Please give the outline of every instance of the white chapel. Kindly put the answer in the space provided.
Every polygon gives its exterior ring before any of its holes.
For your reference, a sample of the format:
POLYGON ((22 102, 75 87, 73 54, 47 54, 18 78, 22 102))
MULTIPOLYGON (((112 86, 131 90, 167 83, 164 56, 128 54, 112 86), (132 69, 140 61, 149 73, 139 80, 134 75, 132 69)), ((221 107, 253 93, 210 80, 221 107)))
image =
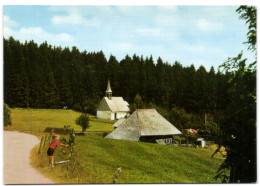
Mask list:
POLYGON ((130 112, 129 106, 128 102, 124 101, 125 100, 121 97, 112 97, 112 92, 109 79, 108 80, 108 81, 106 93, 106 97, 103 97, 103 98, 99 104, 97 110, 97 116, 98 118, 114 120, 117 119, 125 118, 129 116, 130 112))

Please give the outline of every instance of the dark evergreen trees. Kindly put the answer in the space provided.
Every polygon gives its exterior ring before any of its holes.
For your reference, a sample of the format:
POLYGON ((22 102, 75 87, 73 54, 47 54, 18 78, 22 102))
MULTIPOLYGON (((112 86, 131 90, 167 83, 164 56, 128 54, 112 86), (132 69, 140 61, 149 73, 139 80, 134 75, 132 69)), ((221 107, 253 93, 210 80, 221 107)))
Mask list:
POLYGON ((121 96, 130 103, 134 103, 136 95, 139 94, 142 100, 145 105, 156 106, 161 107, 169 111, 173 108, 181 108, 190 113, 202 115, 206 112, 213 113, 220 109, 224 108, 226 102, 226 98, 228 74, 216 73, 213 67, 208 71, 202 66, 196 70, 194 66, 187 67, 183 67, 180 62, 176 62, 172 65, 163 61, 160 57, 155 61, 152 56, 144 58, 136 55, 131 57, 127 55, 123 60, 119 61, 112 54, 107 61, 102 51, 89 53, 86 51, 80 52, 76 47, 68 48, 63 48, 49 45, 47 42, 38 45, 32 41, 21 43, 11 37, 8 39, 4 39, 4 101, 12 107, 53 108, 61 108, 65 107, 94 114, 96 107, 100 100, 104 95, 106 87, 107 79, 110 78, 114 96, 121 96))
POLYGON ((199 127, 198 121, 202 121, 204 113, 215 113, 226 108, 228 101, 228 95, 227 91, 229 87, 228 81, 231 76, 230 72, 224 73, 216 72, 213 67, 208 71, 202 66, 197 69, 192 65, 188 67, 183 67, 179 61, 171 65, 163 61, 160 57, 155 61, 152 56, 146 58, 135 55, 131 57, 127 55, 123 60, 119 61, 112 54, 107 61, 102 51, 90 53, 86 51, 80 52, 75 46, 71 49, 52 46, 45 42, 39 45, 32 41, 21 43, 11 37, 8 39, 4 39, 4 101, 12 107, 53 108, 63 108, 65 105, 68 108, 90 113, 95 114, 97 105, 104 94, 106 87, 107 79, 110 78, 114 96, 121 96, 131 104, 135 102, 136 95, 139 94, 145 107, 149 108, 157 106, 166 118, 174 122, 173 116, 176 109, 184 109, 183 113, 187 112, 198 116, 195 122, 189 122, 189 124, 181 127, 199 127))

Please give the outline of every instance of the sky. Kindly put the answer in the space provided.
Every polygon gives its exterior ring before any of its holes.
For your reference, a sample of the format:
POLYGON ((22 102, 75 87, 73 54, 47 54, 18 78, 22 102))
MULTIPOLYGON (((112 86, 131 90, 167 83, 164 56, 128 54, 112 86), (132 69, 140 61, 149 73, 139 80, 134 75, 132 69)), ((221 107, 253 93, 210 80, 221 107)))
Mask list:
POLYGON ((135 54, 146 57, 152 55, 155 62, 160 55, 163 61, 172 64, 176 61, 180 62, 184 66, 189 66, 193 63, 197 69, 202 64, 208 71, 212 65, 215 69, 230 57, 235 57, 243 50, 245 56, 250 60, 254 60, 254 54, 247 50, 247 45, 242 43, 246 41, 247 26, 244 20, 239 20, 239 14, 235 11, 239 6, 92 6, 88 5, 76 6, 53 6, 5 5, 3 11, 3 33, 5 38, 12 36, 21 42, 33 40, 39 44, 45 41, 56 46, 69 47, 76 46, 80 51, 95 52, 102 50, 108 60, 110 55, 114 55, 118 60, 122 60, 126 55, 132 56, 135 54))

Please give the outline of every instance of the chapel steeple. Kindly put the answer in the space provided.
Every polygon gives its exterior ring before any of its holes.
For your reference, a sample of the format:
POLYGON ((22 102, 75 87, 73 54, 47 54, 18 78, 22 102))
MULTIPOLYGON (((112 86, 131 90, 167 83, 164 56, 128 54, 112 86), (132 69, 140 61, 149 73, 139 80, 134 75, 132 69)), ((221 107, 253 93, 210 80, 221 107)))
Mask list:
POLYGON ((111 100, 112 98, 112 91, 110 85, 110 81, 108 77, 108 82, 106 92, 106 96, 109 97, 107 98, 111 100))

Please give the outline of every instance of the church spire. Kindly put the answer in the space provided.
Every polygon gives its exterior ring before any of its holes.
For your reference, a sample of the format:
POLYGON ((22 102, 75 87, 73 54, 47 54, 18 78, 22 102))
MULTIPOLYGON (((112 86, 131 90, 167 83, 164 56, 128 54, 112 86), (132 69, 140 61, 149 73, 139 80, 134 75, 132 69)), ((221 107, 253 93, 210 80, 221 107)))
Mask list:
POLYGON ((110 85, 110 81, 108 77, 108 83, 107 85, 106 96, 109 97, 107 98, 111 100, 112 98, 112 91, 110 85))

